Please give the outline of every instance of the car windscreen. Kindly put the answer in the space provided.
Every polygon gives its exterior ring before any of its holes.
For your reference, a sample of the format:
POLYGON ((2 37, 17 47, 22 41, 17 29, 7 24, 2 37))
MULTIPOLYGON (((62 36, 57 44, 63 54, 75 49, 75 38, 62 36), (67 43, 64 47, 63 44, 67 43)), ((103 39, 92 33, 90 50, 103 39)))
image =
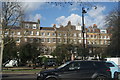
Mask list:
POLYGON ((66 63, 61 65, 61 66, 58 67, 58 69, 62 68, 69 64, 71 62, 66 62, 66 63))
POLYGON ((99 68, 107 68, 107 66, 105 62, 94 62, 95 66, 99 68))
POLYGON ((115 67, 112 63, 106 62, 107 67, 115 67))

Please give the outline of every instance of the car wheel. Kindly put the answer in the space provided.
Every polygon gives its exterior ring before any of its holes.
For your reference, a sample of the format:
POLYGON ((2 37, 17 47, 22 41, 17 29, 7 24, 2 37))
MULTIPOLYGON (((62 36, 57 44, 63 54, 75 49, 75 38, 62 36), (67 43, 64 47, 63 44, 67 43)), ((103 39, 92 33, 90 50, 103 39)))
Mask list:
POLYGON ((95 80, 108 80, 106 77, 102 76, 98 76, 95 80))
POLYGON ((55 78, 47 78, 49 79, 44 79, 47 80, 58 80, 55 78))
POLYGON ((40 80, 38 77, 37 80, 40 80))
POLYGON ((115 80, 118 79, 118 73, 116 71, 114 74, 114 78, 115 80))

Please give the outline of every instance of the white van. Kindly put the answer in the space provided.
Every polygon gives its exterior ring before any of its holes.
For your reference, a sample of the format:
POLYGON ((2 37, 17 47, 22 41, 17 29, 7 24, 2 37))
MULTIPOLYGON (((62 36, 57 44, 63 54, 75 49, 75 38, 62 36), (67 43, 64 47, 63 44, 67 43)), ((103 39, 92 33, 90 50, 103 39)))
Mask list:
POLYGON ((112 61, 118 65, 120 68, 120 57, 114 57, 110 58, 106 58, 108 62, 109 61, 112 61))
POLYGON ((18 66, 18 61, 16 60, 10 60, 4 63, 4 67, 11 67, 18 66))

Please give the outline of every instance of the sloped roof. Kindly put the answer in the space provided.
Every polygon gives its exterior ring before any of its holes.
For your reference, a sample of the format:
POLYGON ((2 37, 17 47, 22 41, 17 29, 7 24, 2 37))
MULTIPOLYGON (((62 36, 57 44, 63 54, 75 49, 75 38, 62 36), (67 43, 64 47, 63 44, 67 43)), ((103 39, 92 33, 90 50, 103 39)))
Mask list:
POLYGON ((8 28, 11 29, 21 29, 21 27, 17 26, 10 26, 9 24, 8 28))
POLYGON ((38 24, 38 22, 26 21, 22 21, 22 23, 34 24, 38 24))
POLYGON ((40 27, 40 30, 56 30, 52 27, 40 27))

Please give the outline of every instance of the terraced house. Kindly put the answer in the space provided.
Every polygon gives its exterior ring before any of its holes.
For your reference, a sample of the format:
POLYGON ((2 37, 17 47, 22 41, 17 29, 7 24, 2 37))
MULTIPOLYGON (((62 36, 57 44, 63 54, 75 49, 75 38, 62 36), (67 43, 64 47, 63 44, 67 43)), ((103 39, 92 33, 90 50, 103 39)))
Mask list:
MULTIPOLYGON (((69 44, 82 44, 83 42, 82 27, 78 22, 78 25, 76 26, 71 24, 70 20, 66 26, 62 26, 62 25, 58 28, 54 23, 53 27, 42 27, 40 24, 40 20, 37 21, 39 22, 33 22, 23 21, 21 25, 22 26, 16 27, 12 27, 10 31, 11 32, 5 32, 5 35, 9 35, 15 39, 16 41, 16 45, 24 44, 26 42, 34 43, 32 42, 38 43, 41 47, 42 45, 43 53, 44 54, 49 54, 57 47, 55 46, 62 43, 63 44, 71 43, 69 44)), ((84 38, 86 46, 90 48, 90 53, 91 53, 96 49, 94 48, 104 47, 110 44, 110 40, 111 34, 109 33, 109 29, 99 29, 97 25, 95 24, 92 25, 94 26, 91 26, 85 29, 85 34, 84 38)))

